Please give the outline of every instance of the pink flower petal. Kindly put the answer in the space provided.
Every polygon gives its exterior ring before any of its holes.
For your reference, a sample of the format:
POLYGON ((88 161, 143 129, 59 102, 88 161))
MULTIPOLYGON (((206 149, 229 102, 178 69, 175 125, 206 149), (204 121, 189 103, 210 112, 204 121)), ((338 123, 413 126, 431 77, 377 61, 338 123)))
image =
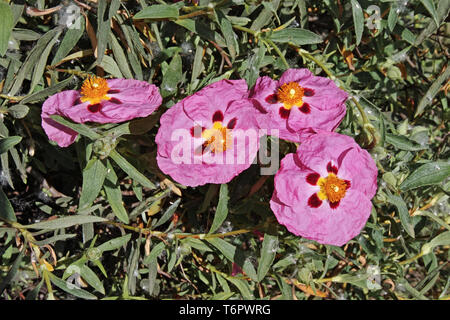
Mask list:
POLYGON ((321 131, 316 134, 309 136, 298 148, 296 154, 288 154, 281 162, 281 166, 274 179, 275 188, 270 205, 279 223, 285 225, 290 232, 325 244, 342 245, 354 237, 361 231, 371 212, 371 204, 370 199, 374 196, 377 186, 377 169, 373 160, 367 152, 359 147, 354 140, 350 137, 331 132, 321 131), (331 202, 326 198, 318 198, 318 192, 322 190, 318 184, 320 178, 326 178, 332 173, 339 179, 345 181, 348 187, 342 198, 336 202, 331 202))
POLYGON ((255 110, 251 102, 246 99, 242 81, 220 81, 212 85, 212 89, 208 86, 191 96, 184 99, 173 106, 161 116, 160 121, 161 125, 155 140, 158 146, 157 158, 158 166, 164 173, 169 175, 176 181, 187 186, 196 186, 208 183, 226 183, 250 166, 256 156, 259 145, 259 137, 254 116, 255 110), (232 147, 222 152, 214 153, 204 146, 205 141, 200 131, 212 128, 213 120, 221 122, 222 127, 231 127, 232 147), (253 130, 254 136, 253 142, 244 138, 249 129, 253 130), (183 154, 183 150, 188 152, 182 160, 179 156, 183 154), (196 127, 200 134, 191 133, 196 127), (231 102, 230 97, 240 97, 236 100, 231 102), (180 136, 172 136, 180 132, 180 136), (233 92, 236 88, 237 92, 233 92))

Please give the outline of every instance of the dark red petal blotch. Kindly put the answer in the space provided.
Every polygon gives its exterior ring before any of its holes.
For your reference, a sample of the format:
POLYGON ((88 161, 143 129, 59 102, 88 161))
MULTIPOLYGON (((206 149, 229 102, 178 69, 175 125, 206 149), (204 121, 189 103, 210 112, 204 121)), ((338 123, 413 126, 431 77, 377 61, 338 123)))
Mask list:
POLYGON ((279 112, 279 113, 281 117, 281 118, 286 119, 289 117, 290 111, 290 110, 283 108, 285 107, 280 107, 279 112))
POLYGON ((309 184, 314 185, 316 185, 318 180, 320 177, 321 176, 317 173, 311 173, 307 175, 306 180, 309 184))
POLYGON ((323 201, 319 199, 318 195, 315 192, 308 200, 308 205, 313 208, 319 208, 323 201))
POLYGON ((265 99, 266 102, 270 104, 274 104, 278 102, 278 98, 276 94, 272 94, 268 96, 265 99))
POLYGON ((311 108, 310 108, 309 104, 304 102, 300 108, 299 109, 302 113, 307 114, 309 114, 311 112, 311 108))
POLYGON ((213 115, 212 120, 214 122, 221 121, 219 122, 223 121, 224 117, 223 113, 219 110, 220 111, 216 111, 213 115))
POLYGON ((330 173, 334 173, 336 175, 338 172, 338 168, 330 162, 328 162, 327 167, 327 171, 330 173))
POLYGON ((331 209, 335 209, 339 206, 340 202, 341 201, 336 201, 338 202, 329 202, 329 205, 331 209))

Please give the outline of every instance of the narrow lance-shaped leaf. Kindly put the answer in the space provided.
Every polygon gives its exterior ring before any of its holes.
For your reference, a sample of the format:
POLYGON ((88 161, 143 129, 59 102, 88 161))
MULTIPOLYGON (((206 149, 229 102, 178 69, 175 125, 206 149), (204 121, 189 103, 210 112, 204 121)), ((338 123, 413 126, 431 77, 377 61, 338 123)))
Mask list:
POLYGON ((121 247, 126 244, 130 240, 131 236, 131 234, 127 234, 127 235, 110 240, 98 246, 97 249, 103 252, 104 251, 109 251, 117 249, 121 247))
POLYGON ((305 29, 295 28, 287 28, 279 31, 275 31, 270 35, 270 39, 275 42, 284 43, 292 43, 297 46, 320 43, 323 41, 320 36, 310 31, 305 29))
POLYGON ((404 191, 424 186, 436 184, 440 183, 450 176, 450 163, 441 161, 433 162, 427 163, 423 165, 418 168, 407 177, 401 184, 399 188, 404 191))
POLYGON ((354 0, 351 0, 352 7, 353 19, 356 37, 356 45, 359 45, 361 41, 362 36, 364 27, 364 17, 363 13, 362 8, 358 1, 354 0))
POLYGON ((100 217, 88 215, 75 215, 71 216, 68 216, 46 221, 44 221, 28 225, 23 226, 23 228, 32 229, 53 230, 66 228, 71 226, 84 224, 89 223, 101 222, 108 221, 107 219, 100 217))
POLYGON ((107 173, 104 186, 105 192, 109 203, 113 212, 119 220, 127 224, 129 223, 129 219, 128 214, 123 204, 122 199, 122 194, 116 173, 115 172, 109 161, 107 163, 107 173))
POLYGON ((269 270, 275 258, 276 253, 278 248, 278 240, 277 236, 270 235, 266 233, 262 244, 261 255, 259 262, 257 273, 258 277, 258 281, 262 281, 269 270))
POLYGON ((210 229, 209 234, 210 234, 216 231, 222 224, 225 220, 228 214, 228 203, 229 197, 228 192, 228 188, 227 184, 222 184, 220 188, 219 195, 219 201, 217 207, 212 225, 210 229))
POLYGON ((14 24, 13 13, 10 6, 5 1, 0 1, 0 57, 5 55, 8 47, 8 43, 14 24))
POLYGON ((163 224, 169 220, 171 218, 178 207, 181 201, 181 199, 178 199, 167 209, 161 217, 159 221, 154 225, 155 228, 163 224))
POLYGON ((80 298, 85 299, 94 300, 98 298, 94 295, 80 288, 73 284, 63 280, 59 278, 53 274, 49 272, 48 273, 50 280, 54 285, 68 293, 80 298))
POLYGON ((116 164, 132 178, 132 179, 141 184, 141 185, 150 189, 156 189, 155 185, 147 178, 133 166, 124 158, 118 153, 114 150, 110 152, 110 158, 113 159, 116 164))
POLYGON ((1 154, 7 151, 15 145, 19 143, 22 139, 22 137, 18 136, 13 136, 2 139, 0 139, 0 154, 1 154))
POLYGON ((17 221, 14 210, 12 206, 5 193, 4 193, 2 188, 0 188, 0 219, 9 221, 13 222, 17 221))
POLYGON ((179 10, 177 6, 171 5, 159 4, 161 5, 152 5, 145 8, 136 14, 133 18, 134 19, 161 19, 168 18, 177 19, 179 16, 179 10))
POLYGON ((389 202, 397 207, 398 212, 401 224, 405 230, 410 236, 414 238, 415 236, 414 227, 411 220, 407 207, 404 201, 400 196, 392 195, 388 195, 388 200, 389 202))
POLYGON ((107 172, 106 168, 102 161, 93 157, 88 163, 83 171, 83 178, 82 189, 79 204, 79 209, 83 209, 89 207, 94 201, 97 197, 103 185, 107 172))
POLYGON ((233 245, 222 239, 218 238, 211 238, 206 240, 215 247, 229 260, 239 265, 243 270, 252 280, 257 281, 257 275, 253 265, 248 258, 245 258, 242 251, 238 249, 233 245))

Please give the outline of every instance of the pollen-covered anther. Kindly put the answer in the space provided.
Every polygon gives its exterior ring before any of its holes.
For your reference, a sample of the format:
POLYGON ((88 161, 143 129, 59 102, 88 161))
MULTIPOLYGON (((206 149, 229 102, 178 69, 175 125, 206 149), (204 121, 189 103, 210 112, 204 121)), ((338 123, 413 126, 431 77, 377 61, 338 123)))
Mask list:
POLYGON ((305 94, 304 88, 303 88, 296 82, 290 82, 282 85, 278 90, 277 95, 278 101, 284 104, 284 108, 288 110, 294 106, 301 107, 303 104, 303 98, 305 94))
POLYGON ((110 89, 106 80, 102 78, 96 77, 90 77, 84 81, 81 90, 81 96, 80 100, 83 102, 88 102, 93 105, 97 104, 105 100, 109 100, 111 99, 107 94, 110 89))
POLYGON ((219 153, 223 152, 232 147, 232 139, 231 130, 226 127, 225 128, 219 120, 213 124, 212 128, 203 131, 202 136, 205 140, 204 145, 213 153, 219 153))
POLYGON ((329 173, 328 177, 324 178, 320 178, 317 184, 320 186, 320 190, 318 193, 319 198, 322 200, 328 199, 327 200, 333 203, 338 202, 344 197, 346 193, 347 187, 346 181, 338 178, 335 174, 329 173))

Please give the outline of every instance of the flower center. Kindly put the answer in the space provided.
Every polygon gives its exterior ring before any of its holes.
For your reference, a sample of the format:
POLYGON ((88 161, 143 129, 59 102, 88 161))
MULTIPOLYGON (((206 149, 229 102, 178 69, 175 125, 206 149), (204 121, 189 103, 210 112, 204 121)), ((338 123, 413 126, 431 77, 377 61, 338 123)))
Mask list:
POLYGON ((290 82, 282 85, 278 90, 277 97, 279 102, 283 102, 285 109, 290 110, 294 105, 300 107, 303 105, 303 97, 305 94, 305 90, 296 82, 290 82))
POLYGON ((79 99, 83 102, 87 101, 91 104, 97 104, 104 100, 108 100, 112 99, 106 95, 110 89, 106 80, 102 78, 96 77, 90 77, 84 81, 81 89, 81 93, 82 97, 79 99))
POLYGON ((232 139, 231 130, 226 127, 223 127, 221 121, 217 121, 213 123, 212 128, 204 130, 202 133, 202 136, 205 140, 204 146, 208 148, 211 152, 216 153, 223 152, 232 147, 232 139))
POLYGON ((320 187, 320 191, 318 193, 319 198, 322 200, 328 199, 332 203, 338 202, 345 196, 347 188, 347 184, 345 180, 337 178, 337 176, 333 173, 329 173, 328 177, 324 178, 320 178, 317 183, 320 187))

